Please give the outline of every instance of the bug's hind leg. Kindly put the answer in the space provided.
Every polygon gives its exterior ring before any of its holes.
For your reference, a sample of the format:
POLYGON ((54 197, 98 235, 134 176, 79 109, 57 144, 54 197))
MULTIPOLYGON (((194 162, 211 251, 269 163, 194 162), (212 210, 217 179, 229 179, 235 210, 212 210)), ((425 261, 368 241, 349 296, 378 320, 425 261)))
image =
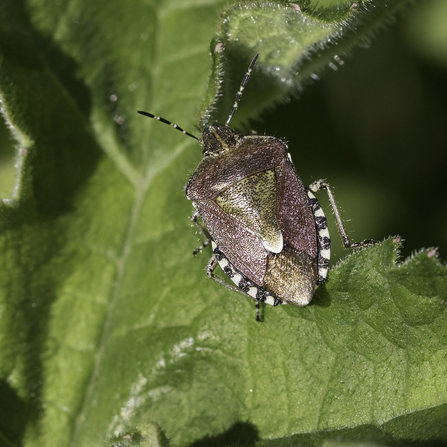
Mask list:
MULTIPOLYGON (((256 301, 256 320, 260 322, 259 315, 259 299, 255 298, 239 288, 230 284, 229 284, 222 279, 214 275, 214 271, 217 266, 219 262, 214 252, 207 264, 206 268, 207 276, 220 284, 224 286, 228 289, 244 295, 256 301)), ((196 226, 205 239, 202 245, 193 251, 193 255, 196 256, 200 251, 211 243, 212 239, 209 233, 204 226, 199 223, 198 219, 199 215, 198 211, 194 211, 191 217, 191 220, 196 226)))
POLYGON ((207 274, 208 278, 212 279, 220 284, 224 286, 228 289, 244 295, 250 298, 255 300, 256 304, 256 321, 260 321, 259 314, 259 299, 254 298, 244 291, 239 288, 228 283, 222 279, 214 275, 214 271, 218 264, 218 260, 214 254, 213 254, 207 264, 206 269, 207 274))
POLYGON ((214 273, 213 273, 218 264, 218 261, 215 255, 213 254, 210 259, 206 267, 207 276, 222 285, 229 289, 238 293, 240 293, 252 299, 254 299, 253 297, 249 295, 239 288, 228 283, 219 277, 215 276, 214 273))
POLYGON ((359 242, 351 242, 348 236, 346 231, 337 205, 335 199, 334 195, 330 186, 325 180, 321 179, 321 180, 316 181, 309 186, 309 189, 313 192, 317 192, 321 190, 321 189, 325 189, 328 195, 329 200, 333 209, 337 224, 344 248, 352 248, 366 246, 370 246, 375 245, 375 241, 370 239, 359 242))

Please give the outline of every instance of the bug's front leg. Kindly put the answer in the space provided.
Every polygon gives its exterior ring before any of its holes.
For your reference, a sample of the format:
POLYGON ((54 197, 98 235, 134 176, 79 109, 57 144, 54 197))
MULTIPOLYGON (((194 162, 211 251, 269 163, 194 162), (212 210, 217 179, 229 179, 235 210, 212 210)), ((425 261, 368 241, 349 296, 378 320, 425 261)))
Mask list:
POLYGON ((211 238, 208 232, 204 226, 200 224, 201 223, 197 220, 199 216, 198 210, 194 211, 191 217, 191 221, 195 224, 199 231, 205 239, 205 241, 197 248, 193 251, 193 255, 195 256, 202 250, 207 246, 208 246, 211 241, 211 238))
POLYGON ((339 231, 343 244, 344 248, 352 248, 366 246, 370 246, 375 245, 374 239, 365 240, 361 242, 351 242, 348 236, 346 231, 337 205, 335 199, 334 195, 330 186, 324 179, 320 179, 311 184, 308 188, 313 192, 317 192, 321 190, 321 189, 325 189, 328 195, 329 200, 333 209, 339 231))

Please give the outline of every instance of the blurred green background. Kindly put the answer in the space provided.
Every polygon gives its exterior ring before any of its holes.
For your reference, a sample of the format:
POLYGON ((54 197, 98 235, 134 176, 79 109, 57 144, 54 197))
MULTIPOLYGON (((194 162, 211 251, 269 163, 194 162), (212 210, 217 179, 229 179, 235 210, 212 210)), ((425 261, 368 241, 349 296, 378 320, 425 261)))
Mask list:
MULTIPOLYGON (((274 135, 287 141, 296 167, 306 185, 319 178, 327 178, 334 187, 337 199, 352 239, 374 238, 380 240, 390 235, 400 235, 405 239, 403 252, 405 256, 423 247, 436 246, 440 248, 440 257, 445 259, 447 252, 447 198, 447 64, 447 0, 425 0, 419 2, 387 29, 380 31, 367 48, 354 48, 350 57, 343 56, 337 70, 330 70, 300 93, 300 98, 279 106, 263 115, 262 119, 252 123, 252 127, 260 133, 274 135)), ((0 128, 0 197, 8 198, 12 191, 15 177, 14 158, 14 143, 2 121, 0 128)), ((332 234, 335 259, 344 254, 334 228, 332 234)), ((332 215, 324 194, 320 193, 319 197, 329 219, 332 215)), ((326 0, 318 3, 323 6, 334 1, 326 0)))
POLYGON ((6 127, 4 120, 1 120, 0 125, 0 198, 7 198, 11 195, 15 179, 15 169, 14 165, 15 161, 15 152, 14 147, 15 143, 12 139, 10 131, 6 127))

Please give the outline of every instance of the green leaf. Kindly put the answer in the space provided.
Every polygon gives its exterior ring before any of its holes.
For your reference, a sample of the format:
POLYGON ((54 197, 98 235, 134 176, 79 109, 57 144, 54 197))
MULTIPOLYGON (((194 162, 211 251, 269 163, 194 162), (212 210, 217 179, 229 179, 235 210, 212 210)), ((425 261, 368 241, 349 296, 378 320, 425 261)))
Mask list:
POLYGON ((106 442, 105 447, 169 447, 169 442, 164 433, 156 423, 152 422, 145 422, 147 423, 142 423, 137 426, 136 430, 130 432, 119 436, 106 442))
POLYGON ((0 120, 0 197, 8 197, 12 192, 15 180, 14 153, 14 149, 12 145, 10 133, 0 120))
POLYGON ((432 0, 424 4, 419 5, 417 12, 412 18, 406 33, 414 48, 425 58, 439 64, 447 67, 447 31, 444 25, 447 15, 447 3, 441 0, 432 0))
POLYGON ((0 88, 4 111, 19 144, 20 177, 15 197, 0 204, 0 346, 1 396, 0 441, 6 446, 97 446, 122 433, 142 433, 147 420, 159 421, 172 445, 249 443, 314 445, 341 437, 355 441, 367 436, 377 441, 446 439, 446 329, 445 318, 446 272, 429 249, 396 267, 397 243, 392 240, 349 257, 330 273, 329 283, 317 291, 313 304, 303 309, 286 306, 264 309, 265 324, 255 323, 253 303, 207 280, 203 270, 207 255, 194 260, 190 252, 199 242, 186 216, 192 211, 181 189, 200 158, 198 143, 163 125, 136 115, 136 110, 148 110, 191 129, 198 109, 203 124, 213 115, 226 117, 240 81, 261 39, 266 43, 235 122, 241 124, 271 103, 294 92, 312 74, 329 65, 334 57, 378 28, 403 1, 357 2, 357 8, 346 6, 316 11, 301 1, 301 12, 286 3, 241 3, 225 6, 212 47, 214 62, 208 94, 205 90, 211 63, 206 49, 215 30, 216 13, 224 2, 89 2, 82 0, 63 2, 5 0, 0 10, 0 88), (284 41, 300 39, 300 28, 305 38, 300 46, 283 48, 284 41), (274 22, 275 26, 246 26, 247 19, 274 22), (236 32, 241 43, 232 44, 236 32))
POLYGON ((409 2, 405 0, 382 0, 351 2, 333 2, 330 7, 324 8, 315 6, 308 0, 299 0, 293 3, 283 2, 268 2, 259 1, 230 3, 221 13, 216 36, 210 47, 214 57, 214 69, 208 95, 201 113, 200 128, 215 122, 225 122, 244 72, 247 60, 251 60, 256 53, 260 54, 255 80, 250 81, 251 88, 244 91, 244 100, 232 124, 237 126, 256 116, 267 107, 302 89, 303 85, 319 78, 321 72, 328 68, 335 70, 345 62, 339 57, 349 51, 353 45, 368 42, 371 35, 390 21, 394 14, 409 2))

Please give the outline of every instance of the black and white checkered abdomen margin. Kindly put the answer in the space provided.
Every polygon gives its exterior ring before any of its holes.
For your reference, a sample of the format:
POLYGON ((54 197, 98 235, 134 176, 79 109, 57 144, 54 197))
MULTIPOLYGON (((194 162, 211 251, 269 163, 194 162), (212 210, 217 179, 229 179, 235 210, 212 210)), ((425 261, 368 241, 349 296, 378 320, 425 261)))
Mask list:
POLYGON ((252 298, 266 303, 270 305, 276 306, 283 303, 282 301, 263 288, 257 285, 249 279, 233 266, 218 247, 212 239, 211 243, 214 255, 224 273, 234 282, 236 286, 252 298))
POLYGON ((318 254, 318 284, 322 284, 326 279, 328 273, 330 258, 330 238, 325 215, 318 201, 311 191, 307 190, 307 192, 315 221, 317 234, 318 254))

